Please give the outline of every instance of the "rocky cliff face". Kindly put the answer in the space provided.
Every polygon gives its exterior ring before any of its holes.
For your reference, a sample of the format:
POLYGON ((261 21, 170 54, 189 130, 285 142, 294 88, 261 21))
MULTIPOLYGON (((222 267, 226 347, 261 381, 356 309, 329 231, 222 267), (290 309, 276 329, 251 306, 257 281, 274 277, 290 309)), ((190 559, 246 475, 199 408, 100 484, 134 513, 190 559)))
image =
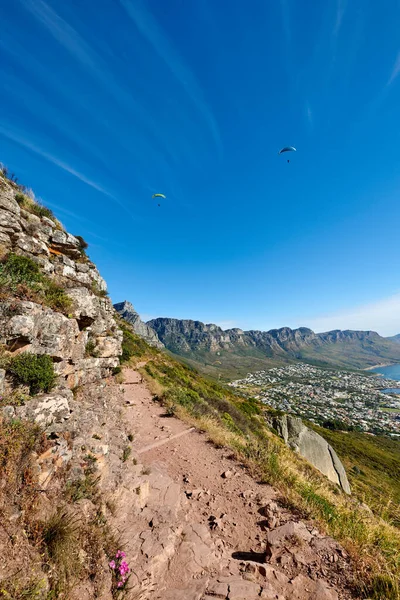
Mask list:
POLYGON ((268 358, 288 360, 302 360, 306 362, 319 362, 344 366, 364 367, 376 364, 381 359, 395 362, 400 360, 400 351, 399 344, 392 340, 383 338, 373 331, 336 330, 324 333, 314 333, 311 329, 305 328, 292 329, 287 327, 266 331, 233 329, 223 330, 214 324, 204 324, 198 321, 158 318, 148 322, 149 326, 156 331, 159 338, 169 350, 179 354, 213 353, 227 351, 242 357, 256 352, 268 358))
POLYGON ((147 324, 143 322, 131 303, 127 301, 114 304, 115 309, 125 321, 132 325, 134 332, 141 337, 150 345, 160 349, 164 348, 164 344, 159 339, 155 331, 147 324))
POLYGON ((41 293, 43 281, 33 284, 31 288, 24 283, 17 285, 14 272, 8 276, 8 285, 2 285, 0 315, 0 344, 5 350, 15 354, 27 351, 36 354, 47 354, 53 359, 59 387, 72 388, 101 379, 110 373, 112 368, 119 364, 122 334, 114 321, 112 303, 106 296, 106 284, 95 266, 85 255, 81 240, 65 231, 55 219, 40 215, 40 207, 22 194, 17 186, 3 177, 0 177, 0 254, 4 264, 10 256, 25 256, 39 266, 40 276, 45 276, 49 293, 65 294, 68 301, 63 308, 54 307, 41 293))
POLYGON ((351 491, 346 472, 340 460, 332 446, 321 436, 304 425, 301 419, 290 415, 285 415, 273 419, 273 425, 289 447, 307 460, 330 480, 340 486, 348 495, 351 491))
POLYGON ((216 351, 222 349, 227 349, 231 347, 234 342, 240 344, 244 333, 241 329, 233 329, 224 331, 216 325, 211 324, 207 325, 198 321, 163 318, 159 318, 150 321, 147 323, 157 334, 159 338, 168 349, 177 353, 195 351, 216 351))

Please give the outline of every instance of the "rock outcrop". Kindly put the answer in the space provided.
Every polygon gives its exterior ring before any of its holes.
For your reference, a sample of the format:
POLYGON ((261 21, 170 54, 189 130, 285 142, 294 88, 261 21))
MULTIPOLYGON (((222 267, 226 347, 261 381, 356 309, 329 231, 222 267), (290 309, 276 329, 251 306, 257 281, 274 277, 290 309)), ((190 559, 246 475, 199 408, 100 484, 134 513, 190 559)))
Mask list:
POLYGON ((289 415, 284 415, 273 419, 273 425, 289 447, 299 454, 314 466, 330 480, 340 486, 348 494, 352 493, 350 487, 345 470, 340 460, 332 446, 321 436, 317 433, 305 426, 300 418, 289 415))
POLYGON ((143 322, 131 303, 127 301, 114 304, 115 310, 120 314, 123 319, 131 325, 135 333, 144 339, 150 345, 160 349, 164 348, 164 344, 160 341, 157 334, 151 326, 143 322))
MULTIPOLYGON (((116 325, 112 303, 106 296, 106 284, 93 263, 88 259, 81 246, 81 240, 63 230, 58 222, 45 216, 40 217, 23 208, 24 199, 17 186, 0 176, 0 256, 11 253, 28 257, 38 265, 44 275, 64 290, 71 301, 71 307, 63 314, 38 301, 25 298, 19 294, 3 294, 0 310, 0 344, 13 353, 28 351, 37 354, 47 354, 52 357, 56 373, 59 377, 58 386, 72 388, 101 379, 109 374, 112 368, 118 365, 121 352, 122 333, 116 325), (88 356, 88 341, 91 349, 88 356)), ((0 389, 3 379, 0 375, 0 389)))

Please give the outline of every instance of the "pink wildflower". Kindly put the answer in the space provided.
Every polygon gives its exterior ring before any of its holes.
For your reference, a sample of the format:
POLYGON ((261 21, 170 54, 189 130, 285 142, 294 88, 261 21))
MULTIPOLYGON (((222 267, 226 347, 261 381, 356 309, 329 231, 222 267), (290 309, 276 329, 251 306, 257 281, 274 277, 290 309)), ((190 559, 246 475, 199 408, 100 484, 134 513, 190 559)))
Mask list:
POLYGON ((119 568, 120 573, 123 574, 128 573, 130 569, 129 568, 128 564, 124 561, 122 561, 119 568))
POLYGON ((109 566, 111 569, 115 569, 116 565, 115 561, 113 560, 109 562, 109 566))
POLYGON ((117 583, 117 587, 120 588, 124 585, 122 581, 120 581, 117 583))

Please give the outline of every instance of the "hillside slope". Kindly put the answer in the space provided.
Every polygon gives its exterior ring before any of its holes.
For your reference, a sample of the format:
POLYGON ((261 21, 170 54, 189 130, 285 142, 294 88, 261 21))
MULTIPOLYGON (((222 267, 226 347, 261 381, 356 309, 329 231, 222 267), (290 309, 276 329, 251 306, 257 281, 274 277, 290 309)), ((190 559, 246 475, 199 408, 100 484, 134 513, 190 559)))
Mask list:
POLYGON ((359 369, 369 367, 384 362, 400 362, 400 346, 392 340, 379 336, 376 332, 366 331, 337 330, 318 334, 307 328, 291 329, 286 327, 265 332, 253 330, 245 331, 238 329, 223 330, 216 325, 202 323, 198 321, 158 318, 147 322, 169 351, 196 363, 199 367, 213 374, 222 373, 239 375, 246 370, 263 368, 284 362, 302 361, 323 366, 336 366, 359 369))

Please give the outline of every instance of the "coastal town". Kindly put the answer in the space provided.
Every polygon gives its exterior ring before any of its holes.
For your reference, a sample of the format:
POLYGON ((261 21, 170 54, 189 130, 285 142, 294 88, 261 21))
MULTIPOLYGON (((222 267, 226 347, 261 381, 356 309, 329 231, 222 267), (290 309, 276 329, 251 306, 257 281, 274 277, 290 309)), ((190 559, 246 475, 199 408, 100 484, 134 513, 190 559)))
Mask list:
POLYGON ((347 430, 353 429, 374 434, 384 434, 400 438, 400 395, 399 382, 374 375, 365 373, 320 368, 301 363, 260 371, 249 375, 245 378, 231 382, 230 386, 256 398, 274 409, 293 414, 315 423, 333 428, 347 430))

